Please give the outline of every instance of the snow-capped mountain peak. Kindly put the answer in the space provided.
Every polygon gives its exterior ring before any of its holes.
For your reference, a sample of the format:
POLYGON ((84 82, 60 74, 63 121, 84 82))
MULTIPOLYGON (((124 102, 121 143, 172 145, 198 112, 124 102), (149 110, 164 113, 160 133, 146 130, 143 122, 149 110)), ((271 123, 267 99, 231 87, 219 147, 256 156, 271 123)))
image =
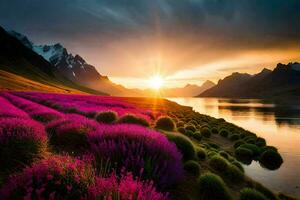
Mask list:
POLYGON ((9 31, 9 35, 10 34, 22 42, 25 46, 29 48, 41 56, 46 60, 50 62, 55 68, 54 70, 71 80, 77 82, 86 82, 92 80, 97 79, 102 77, 95 68, 94 66, 88 64, 81 56, 77 55, 73 56, 70 52, 69 54, 67 50, 62 44, 58 43, 51 45, 37 45, 32 42, 25 36, 17 32, 13 31, 9 31))
MULTIPOLYGON (((53 64, 52 61, 55 60, 56 60, 61 57, 65 54, 67 54, 67 52, 65 48, 63 48, 63 46, 58 43, 57 44, 51 45, 33 45, 33 46, 32 50, 36 52, 36 53, 40 55, 45 59, 53 64)), ((56 64, 55 62, 54 66, 56 64)))

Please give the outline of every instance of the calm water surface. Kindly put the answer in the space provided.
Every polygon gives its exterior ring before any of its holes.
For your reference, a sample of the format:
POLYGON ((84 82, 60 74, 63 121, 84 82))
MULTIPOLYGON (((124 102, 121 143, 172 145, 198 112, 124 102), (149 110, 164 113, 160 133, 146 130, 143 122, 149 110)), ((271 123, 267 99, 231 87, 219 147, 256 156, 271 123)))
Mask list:
POLYGON ((256 162, 252 162, 250 166, 245 166, 245 170, 248 175, 254 179, 275 190, 285 192, 299 196, 300 196, 300 101, 298 105, 278 104, 270 101, 250 99, 228 99, 206 98, 167 98, 182 105, 191 106, 196 111, 218 118, 222 118, 237 125, 249 130, 266 139, 268 144, 277 147, 283 158, 284 162, 278 170, 272 171, 263 168, 256 162))

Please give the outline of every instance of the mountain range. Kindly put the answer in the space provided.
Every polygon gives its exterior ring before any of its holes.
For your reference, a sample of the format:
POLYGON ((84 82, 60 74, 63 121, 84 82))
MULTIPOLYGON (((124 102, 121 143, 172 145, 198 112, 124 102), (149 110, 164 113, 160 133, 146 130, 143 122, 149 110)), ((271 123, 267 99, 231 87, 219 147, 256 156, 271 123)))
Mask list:
POLYGON ((264 69, 259 73, 252 75, 245 73, 240 73, 236 72, 218 81, 217 85, 199 94, 198 97, 215 97, 238 98, 271 98, 296 97, 300 97, 300 63, 295 62, 286 64, 278 63, 274 70, 264 69))
POLYGON ((206 81, 200 86, 193 84, 188 84, 181 88, 171 88, 163 89, 162 94, 163 96, 168 97, 192 97, 197 95, 215 86, 215 83, 214 83, 210 81, 206 81))
MULTIPOLYGON (((1 38, 0 43, 1 47, 0 58, 0 81, 1 85, 0 89, 36 90, 46 89, 51 91, 68 92, 81 92, 94 93, 104 95, 127 96, 151 96, 157 92, 150 89, 143 90, 137 89, 128 89, 121 85, 116 84, 110 81, 108 77, 100 74, 95 67, 86 62, 80 55, 72 55, 62 44, 58 43, 51 45, 46 44, 40 45, 35 44, 26 36, 15 31, 6 31, 0 27, 0 32, 1 38), (52 88, 53 84, 56 87, 52 88)), ((164 90, 163 96, 194 96, 213 86, 213 82, 207 81, 201 86, 188 84, 182 88, 169 88, 164 90)))
POLYGON ((53 73, 63 77, 68 80, 74 83, 90 88, 94 90, 103 92, 111 95, 126 96, 139 96, 140 91, 132 89, 128 89, 120 85, 111 82, 107 76, 103 76, 97 71, 95 67, 89 64, 79 55, 75 55, 75 56, 68 52, 66 48, 59 43, 51 45, 37 45, 30 41, 26 36, 14 31, 9 31, 8 33, 19 40, 24 46, 41 56, 53 66, 50 68, 53 73))
POLYGON ((22 44, 19 40, 7 33, 4 29, 0 27, 0 76, 1 90, 36 90, 43 91, 75 93, 81 92, 105 95, 105 93, 91 89, 87 87, 77 84, 57 74, 52 70, 53 66, 46 60, 27 47, 22 44))
MULTIPOLYGON (((7 31, 0 27, 0 90, 41 90, 55 92, 59 92, 76 93, 81 92, 105 95, 126 96, 150 96, 156 92, 150 90, 130 89, 114 83, 106 76, 100 74, 95 67, 89 64, 79 55, 72 55, 64 46, 59 43, 51 45, 37 45, 32 42, 25 36, 14 31, 7 31)), ((189 97, 193 96, 204 97, 252 98, 265 98, 300 97, 300 63, 295 62, 284 64, 279 63, 273 70, 264 69, 259 73, 252 75, 245 73, 236 72, 218 81, 216 85, 208 80, 201 86, 189 84, 182 88, 170 88, 162 90, 162 95, 166 97, 189 97)))

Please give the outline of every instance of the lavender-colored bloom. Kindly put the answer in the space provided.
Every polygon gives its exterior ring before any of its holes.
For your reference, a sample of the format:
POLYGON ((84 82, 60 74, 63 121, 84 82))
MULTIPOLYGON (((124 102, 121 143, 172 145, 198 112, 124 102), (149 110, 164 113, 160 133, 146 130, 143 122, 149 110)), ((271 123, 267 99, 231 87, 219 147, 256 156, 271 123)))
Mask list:
POLYGON ((88 185, 92 183, 94 178, 94 171, 91 166, 91 165, 83 161, 66 156, 53 156, 33 164, 33 166, 25 168, 22 172, 11 177, 10 178, 0 191, 0 197, 3 199, 22 199, 26 200, 35 199, 39 200, 44 199, 54 200, 55 199, 72 199, 79 200, 86 196, 88 185))
POLYGON ((98 130, 88 135, 88 139, 90 146, 90 151, 96 158, 100 162, 104 160, 110 160, 111 165, 115 167, 117 172, 121 172, 124 167, 126 171, 131 171, 136 176, 142 176, 142 178, 152 180, 161 187, 165 187, 177 182, 181 178, 183 173, 181 160, 182 156, 177 149, 175 145, 167 140, 167 138, 158 132, 136 125, 121 124, 119 125, 101 125, 98 130))
POLYGON ((94 120, 87 119, 86 117, 75 114, 69 114, 55 121, 50 122, 46 127, 49 137, 50 144, 51 144, 61 151, 65 151, 73 153, 79 153, 83 150, 86 150, 87 144, 87 134, 94 131, 98 128, 99 124, 94 120))
POLYGON ((1 95, 8 99, 16 106, 28 113, 31 117, 39 121, 44 122, 48 122, 59 118, 63 116, 64 115, 55 110, 39 104, 33 102, 23 98, 7 93, 4 93, 1 95))
POLYGON ((37 122, 29 119, 12 118, 0 119, 0 170, 6 170, 13 171, 21 165, 28 164, 36 158, 41 157, 41 153, 46 149, 47 137, 43 126, 37 122))
POLYGON ((133 114, 139 117, 143 118, 149 122, 153 120, 153 116, 152 111, 139 108, 137 108, 130 104, 123 101, 121 98, 117 97, 98 96, 92 95, 77 95, 55 94, 47 93, 25 92, 20 93, 14 93, 14 94, 31 100, 42 104, 46 102, 52 102, 52 104, 57 105, 61 108, 62 111, 67 112, 75 108, 77 112, 87 115, 92 112, 104 112, 110 110, 116 112, 120 117, 129 114, 133 114))
POLYGON ((90 185, 88 189, 88 194, 86 199, 96 200, 99 199, 103 199, 107 200, 111 199, 115 199, 115 197, 121 197, 118 199, 125 200, 168 200, 168 195, 157 192, 155 187, 154 187, 152 182, 139 180, 135 180, 132 174, 128 173, 129 174, 123 174, 119 179, 114 173, 108 177, 96 177, 94 184, 90 185))
POLYGON ((23 111, 20 109, 19 109, 13 105, 7 100, 0 96, 0 118, 12 117, 25 118, 29 118, 28 114, 23 111))
POLYGON ((50 121, 52 122, 47 123, 46 127, 46 131, 51 135, 55 133, 56 133, 56 131, 60 126, 74 122, 83 121, 87 120, 87 118, 81 115, 77 114, 67 114, 63 116, 65 117, 60 118, 56 120, 50 121))
POLYGON ((0 145, 4 144, 10 140, 21 140, 25 139, 40 140, 46 140, 46 136, 44 128, 41 124, 29 119, 23 119, 15 118, 13 119, 7 118, 5 119, 1 119, 0 122, 0 145))
POLYGON ((89 160, 81 160, 72 158, 68 156, 51 156, 32 165, 32 167, 27 167, 20 173, 10 177, 7 183, 1 188, 0 193, 1 198, 6 199, 47 199, 51 200, 58 199, 90 200, 103 199, 108 200, 114 197, 119 196, 121 200, 126 200, 130 199, 135 200, 166 200, 168 199, 167 195, 157 192, 156 189, 151 182, 147 181, 135 180, 131 174, 125 174, 119 177, 118 177, 113 173, 106 177, 102 177, 96 176, 89 160))

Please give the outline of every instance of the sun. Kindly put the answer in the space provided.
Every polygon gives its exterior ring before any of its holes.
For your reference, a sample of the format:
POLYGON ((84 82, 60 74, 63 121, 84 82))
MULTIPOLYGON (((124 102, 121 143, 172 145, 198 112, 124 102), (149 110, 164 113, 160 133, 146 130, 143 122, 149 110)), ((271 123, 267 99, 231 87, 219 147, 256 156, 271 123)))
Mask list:
POLYGON ((154 75, 156 76, 152 76, 149 81, 149 85, 150 87, 155 89, 158 90, 163 86, 164 82, 163 78, 159 75, 154 75))

